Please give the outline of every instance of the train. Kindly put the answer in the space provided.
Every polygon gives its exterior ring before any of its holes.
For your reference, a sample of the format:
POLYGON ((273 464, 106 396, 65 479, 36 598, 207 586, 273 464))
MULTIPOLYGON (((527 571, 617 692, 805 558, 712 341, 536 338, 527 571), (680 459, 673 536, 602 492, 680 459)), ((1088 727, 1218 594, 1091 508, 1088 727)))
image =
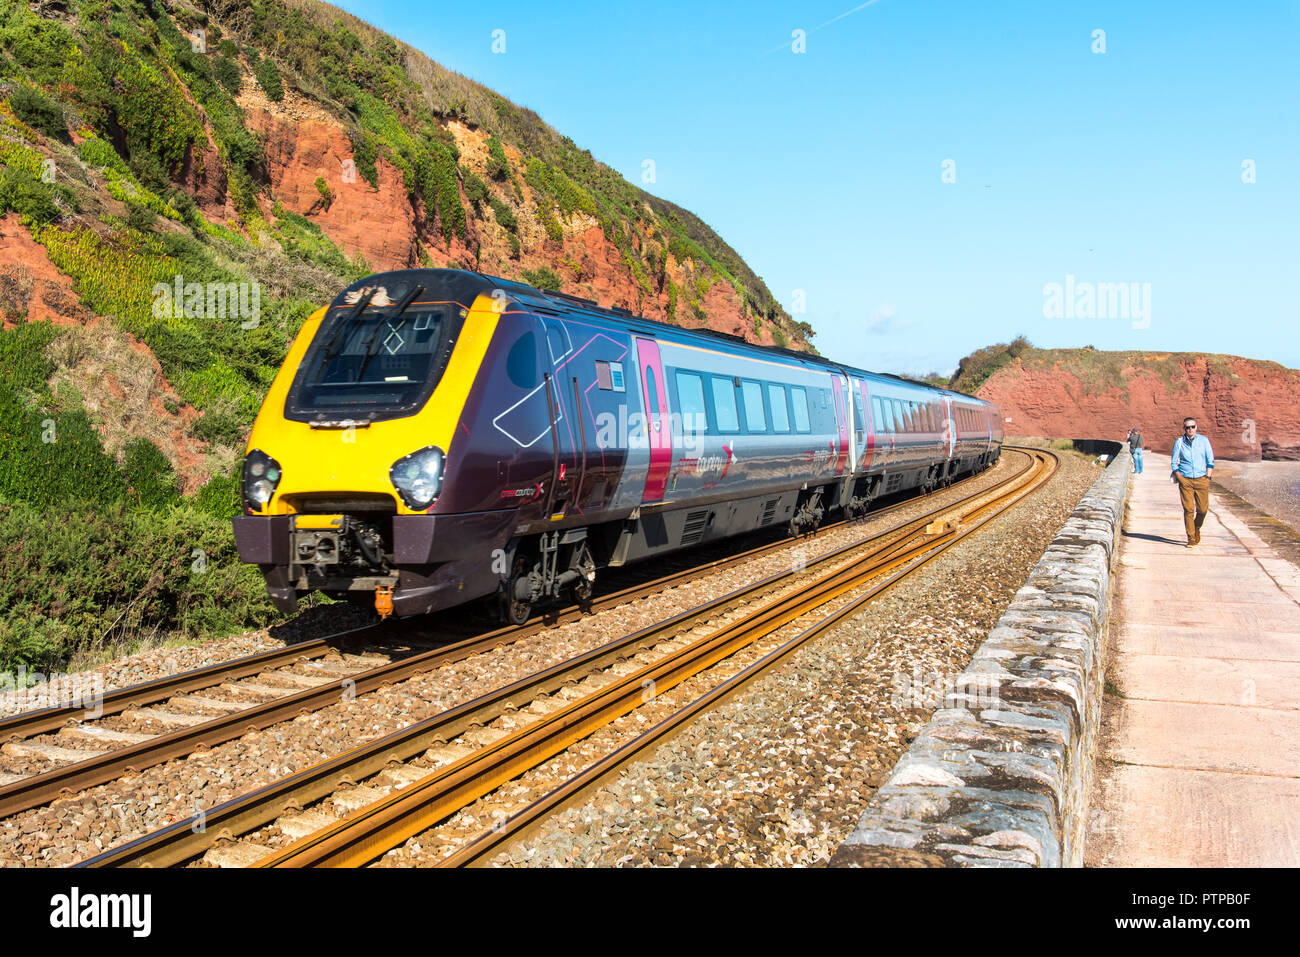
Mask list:
POLYGON ((400 269, 355 281, 305 321, 272 383, 249 435, 241 476, 242 514, 232 518, 240 560, 260 566, 274 606, 288 613, 311 591, 372 606, 381 617, 422 615, 481 599, 495 600, 505 621, 522 623, 549 601, 588 601, 600 572, 755 530, 783 526, 792 536, 811 532, 830 518, 864 515, 878 497, 913 489, 932 490, 997 462, 1004 436, 997 407, 978 398, 788 349, 755 345, 729 334, 666 324, 567 294, 461 269, 400 269))

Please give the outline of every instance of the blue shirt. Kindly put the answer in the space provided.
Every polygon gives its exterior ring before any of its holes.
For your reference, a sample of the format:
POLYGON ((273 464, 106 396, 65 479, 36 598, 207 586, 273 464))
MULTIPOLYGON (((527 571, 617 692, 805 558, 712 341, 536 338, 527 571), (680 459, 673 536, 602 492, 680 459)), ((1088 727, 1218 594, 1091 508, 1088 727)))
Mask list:
POLYGON ((1208 469, 1214 468, 1214 458, 1209 440, 1203 435, 1197 434, 1189 444, 1185 436, 1180 436, 1174 443, 1171 461, 1171 471, 1175 471, 1188 478, 1199 478, 1206 475, 1208 469))

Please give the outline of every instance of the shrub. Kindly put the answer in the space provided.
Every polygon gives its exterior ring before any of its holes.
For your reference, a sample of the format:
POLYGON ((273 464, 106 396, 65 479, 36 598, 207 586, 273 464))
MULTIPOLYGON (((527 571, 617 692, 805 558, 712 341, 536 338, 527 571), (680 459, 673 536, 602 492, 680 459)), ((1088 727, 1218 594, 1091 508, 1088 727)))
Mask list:
POLYGON ((378 151, 376 140, 368 134, 362 131, 354 131, 351 135, 353 158, 357 171, 373 188, 378 189, 378 176, 376 162, 378 151))
POLYGON ((316 189, 324 201, 326 212, 331 207, 333 199, 333 195, 323 177, 317 177, 314 183, 316 189))
POLYGON ((563 284, 561 278, 547 266, 543 266, 535 270, 523 270, 522 276, 526 282, 540 290, 549 291, 560 291, 563 284))
POLYGON ((490 178, 501 181, 505 180, 510 174, 510 166, 503 147, 497 136, 493 135, 488 139, 487 144, 489 155, 486 168, 486 173, 490 178))
POLYGON ((268 58, 259 58, 253 66, 254 73, 260 85, 268 98, 278 103, 283 99, 284 93, 283 85, 279 71, 274 61, 268 58))
MULTIPOLYGON (((237 96, 242 86, 242 79, 237 62, 228 55, 218 56, 213 62, 212 71, 215 78, 232 96, 237 96)), ((221 47, 223 52, 228 41, 223 40, 221 47)))
POLYGON ((122 499, 126 485, 114 459, 104 452, 97 432, 83 410, 56 411, 46 383, 55 371, 44 350, 57 334, 50 323, 25 323, 0 334, 0 500, 23 501, 46 507, 70 500, 81 506, 103 506, 122 499))
POLYGON ((80 158, 88 165, 94 167, 112 169, 120 173, 127 173, 127 165, 118 154, 111 144, 95 136, 91 136, 83 140, 77 147, 80 158))
POLYGON ((466 172, 463 179, 466 196, 477 208, 490 199, 487 187, 483 180, 471 172, 466 172))
POLYGON ((148 506, 159 506, 173 503, 178 499, 179 493, 175 474, 171 464, 157 447, 146 439, 140 438, 128 443, 123 450, 123 467, 128 495, 133 503, 148 506))
POLYGON ((511 232, 515 232, 519 226, 513 213, 507 205, 496 198, 492 198, 490 202, 496 221, 503 227, 511 232))
POLYGON ((539 202, 537 208, 537 217, 549 238, 556 242, 563 242, 563 231, 553 214, 548 203, 539 202))
POLYGON ((981 349, 960 360, 957 370, 953 377, 951 388, 963 392, 972 394, 997 371, 1032 348, 1030 342, 1023 336, 1019 336, 1009 343, 999 343, 981 349))
POLYGON ((27 222, 37 224, 47 224, 58 218, 61 213, 55 201, 55 190, 51 185, 44 183, 22 170, 6 167, 0 173, 0 213, 11 210, 17 213, 27 222))
POLYGON ((239 562, 229 522, 183 504, 150 510, 119 505, 101 510, 62 510, 57 533, 51 533, 50 510, 19 503, 0 503, 0 605, 13 611, 0 620, 0 668, 13 669, 19 664, 45 671, 65 666, 73 657, 127 648, 165 633, 201 638, 268 623, 276 619, 257 569, 239 562))
POLYGON ((445 240, 449 241, 453 233, 462 238, 466 237, 467 225, 465 212, 460 200, 459 182, 455 157, 446 143, 440 141, 432 143, 428 157, 420 157, 418 161, 418 180, 427 210, 436 210, 445 240))
POLYGON ((191 145, 204 136, 203 126, 196 109, 186 98, 165 69, 148 63, 129 48, 111 45, 94 51, 99 71, 110 80, 114 91, 107 107, 125 135, 127 152, 133 172, 147 186, 161 190, 168 185, 170 174, 179 170, 191 145))
POLYGON ((36 90, 28 87, 18 86, 9 97, 9 103, 15 115, 29 126, 48 136, 65 142, 69 140, 66 121, 62 107, 36 90))

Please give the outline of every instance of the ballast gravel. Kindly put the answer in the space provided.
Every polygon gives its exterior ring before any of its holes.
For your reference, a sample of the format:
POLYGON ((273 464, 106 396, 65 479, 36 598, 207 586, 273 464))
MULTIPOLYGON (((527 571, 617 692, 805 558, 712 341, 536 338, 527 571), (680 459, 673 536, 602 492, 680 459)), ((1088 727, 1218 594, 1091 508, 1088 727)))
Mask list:
MULTIPOLYGON (((854 526, 822 532, 740 566, 706 574, 647 599, 630 602, 353 699, 340 688, 340 702, 322 710, 0 821, 0 865, 68 865, 175 821, 193 819, 206 808, 561 661, 827 551, 902 522, 1002 479, 1023 459, 1008 455, 996 467, 967 484, 854 526)), ((985 546, 988 530, 948 554, 968 552, 972 569, 987 567, 1006 587, 965 596, 966 584, 936 572, 933 600, 945 594, 947 603, 927 604, 934 630, 955 633, 959 644, 973 649, 1097 470, 1093 465, 1066 455, 1066 466, 1048 489, 1037 494, 1059 503, 1041 515, 1039 505, 1020 506, 1035 517, 1001 520, 1008 525, 996 543, 985 546), (1035 546, 1034 527, 1047 537, 1035 546), (997 552, 1009 548, 1015 561, 997 552)), ((711 863, 733 860, 714 852, 692 859, 658 847, 666 822, 631 814, 646 803, 678 813, 674 789, 699 797, 690 805, 710 809, 698 782, 720 774, 696 758, 692 748, 689 759, 677 757, 664 766, 669 777, 649 791, 610 792, 625 831, 584 822, 582 840, 563 827, 556 831, 557 855, 525 845, 510 859, 520 863, 711 863), (653 835, 648 848, 628 837, 640 828, 653 835)), ((879 687, 865 695, 852 690, 866 681, 852 655, 859 653, 860 639, 846 646, 846 657, 818 667, 796 665, 803 698, 797 711, 788 703, 786 727, 804 710, 844 699, 843 710, 879 693, 879 687)), ((768 774, 763 768, 789 769, 795 782, 807 777, 797 733, 791 741, 756 726, 739 732, 743 741, 768 740, 746 772, 739 748, 724 737, 707 745, 719 757, 712 765, 751 775, 768 774)), ((114 682, 128 683, 167 673, 175 666, 149 656, 175 656, 177 649, 164 649, 105 667, 114 682)), ((267 642, 266 632, 190 648, 186 668, 254 650, 241 642, 267 642)), ((866 735, 874 748, 877 720, 873 717, 837 719, 846 731, 866 735)), ((926 668, 936 667, 930 658, 958 671, 970 652, 932 652, 920 657, 926 668)), ((899 727, 918 727, 923 708, 883 735, 905 746, 899 727)), ((814 795, 798 799, 801 813, 824 818, 814 795)), ((779 863, 814 861, 821 852, 805 851, 779 863)), ((897 640, 911 648, 910 636, 921 616, 897 640)), ((836 765, 855 763, 852 747, 836 765)), ((720 793, 742 791, 735 778, 720 793)), ((712 727, 720 718, 711 716, 697 726, 712 727)), ((756 722, 765 711, 750 702, 756 722)))
MULTIPOLYGON (((800 649, 787 661, 638 760, 487 862, 499 866, 813 866, 824 864, 853 827, 871 797, 962 670, 1099 471, 1094 462, 1065 453, 1060 471, 1047 487, 894 588, 856 616, 800 649)), ((608 734, 604 743, 610 751, 744 666, 731 659, 709 680, 693 679, 655 701, 655 713, 623 718, 624 735, 608 734)), ((582 766, 570 752, 514 783, 514 792, 542 793, 582 766)), ((447 852, 430 833, 385 858, 388 864, 430 864, 447 852)), ((508 791, 461 813, 478 815, 480 831, 510 811, 508 791)))

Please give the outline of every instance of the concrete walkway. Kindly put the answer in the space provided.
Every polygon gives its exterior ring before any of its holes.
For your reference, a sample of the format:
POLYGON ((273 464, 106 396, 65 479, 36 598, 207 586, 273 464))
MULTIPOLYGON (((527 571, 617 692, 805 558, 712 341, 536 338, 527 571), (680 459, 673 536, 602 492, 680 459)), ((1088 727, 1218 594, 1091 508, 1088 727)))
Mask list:
POLYGON ((1169 457, 1146 453, 1145 474, 1132 477, 1120 549, 1119 579, 1106 673, 1107 687, 1085 853, 1086 866, 1148 867, 1177 866, 1300 866, 1300 570, 1275 552, 1213 497, 1199 547, 1187 549, 1177 488, 1169 479, 1169 457))

